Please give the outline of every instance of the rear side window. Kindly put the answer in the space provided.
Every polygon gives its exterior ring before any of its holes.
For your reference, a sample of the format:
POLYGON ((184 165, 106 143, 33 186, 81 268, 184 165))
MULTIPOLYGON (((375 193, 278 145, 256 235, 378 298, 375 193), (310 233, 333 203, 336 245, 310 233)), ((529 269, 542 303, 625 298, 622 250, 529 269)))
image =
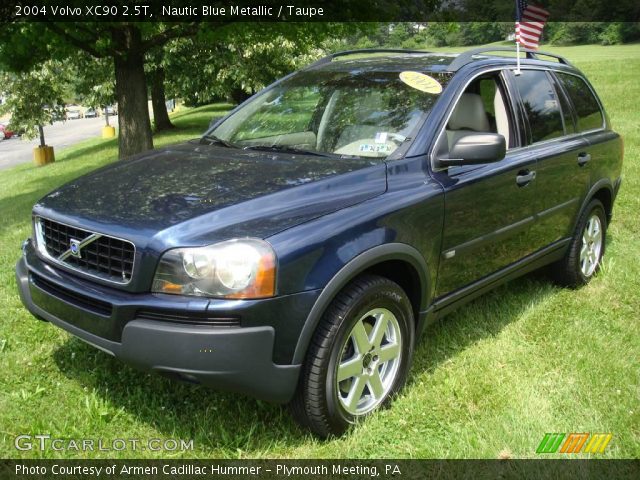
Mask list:
POLYGON ((584 131, 601 128, 603 124, 603 116, 599 104, 590 88, 583 79, 577 76, 563 73, 557 73, 557 76, 564 86, 574 106, 577 117, 577 126, 579 131, 584 131))
POLYGON ((557 93, 564 121, 564 128, 566 134, 571 134, 576 133, 576 128, 573 113, 573 109, 570 104, 566 93, 561 87, 558 82, 559 81, 552 76, 552 82, 557 93))
POLYGON ((513 77, 523 103, 530 127, 531 133, 531 142, 534 143, 559 137, 564 135, 563 120, 556 92, 548 77, 546 72, 539 70, 523 70, 521 74, 513 77))

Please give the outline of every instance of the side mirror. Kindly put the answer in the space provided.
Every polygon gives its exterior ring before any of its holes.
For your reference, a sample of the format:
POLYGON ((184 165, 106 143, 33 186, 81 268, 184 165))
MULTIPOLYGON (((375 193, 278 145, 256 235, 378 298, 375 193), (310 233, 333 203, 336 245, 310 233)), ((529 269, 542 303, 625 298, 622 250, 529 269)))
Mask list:
POLYGON ((450 150, 448 158, 438 158, 438 166, 445 168, 451 166, 469 165, 489 163, 500 161, 505 157, 506 151, 506 141, 503 135, 492 133, 480 133, 476 134, 470 134, 456 140, 450 150))

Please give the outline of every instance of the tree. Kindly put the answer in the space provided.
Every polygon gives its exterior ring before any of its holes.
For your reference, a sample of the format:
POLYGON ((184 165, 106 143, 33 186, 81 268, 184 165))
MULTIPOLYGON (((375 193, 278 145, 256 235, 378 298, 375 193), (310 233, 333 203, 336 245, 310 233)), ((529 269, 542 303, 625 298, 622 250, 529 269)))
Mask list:
POLYGON ((165 49, 157 49, 147 54, 147 63, 148 67, 146 72, 151 98, 155 130, 158 131, 167 130, 175 128, 169 117, 166 105, 165 78, 166 77, 165 68, 165 49))
POLYGON ((0 106, 0 114, 11 113, 10 125, 13 130, 24 130, 24 138, 31 138, 40 137, 40 147, 46 147, 43 126, 52 123, 53 119, 64 114, 64 102, 63 102, 65 67, 58 62, 50 61, 43 64, 40 68, 19 74, 5 73, 0 76, 4 91, 7 95, 6 102, 0 106))
MULTIPOLYGON (((289 23, 237 23, 233 24, 198 22, 178 23, 148 22, 135 23, 123 22, 86 22, 78 23, 52 22, 36 23, 12 22, 0 28, 0 62, 13 71, 24 71, 47 59, 66 59, 82 51, 97 59, 109 59, 113 64, 115 79, 115 92, 119 113, 119 157, 123 158, 153 148, 152 135, 147 103, 147 81, 144 67, 147 53, 164 47, 173 40, 195 37, 201 45, 206 43, 218 49, 220 45, 234 45, 239 38, 244 38, 247 43, 274 38, 274 29, 279 29, 278 36, 296 45, 305 45, 351 29, 348 24, 329 24, 321 22, 313 22, 301 24, 289 23), (43 27, 49 34, 43 42, 43 27)), ((262 70, 273 71, 270 66, 254 67, 249 74, 243 74, 243 70, 230 65, 228 73, 221 76, 239 84, 246 93, 264 84, 262 70), (260 80, 252 81, 253 76, 260 76, 260 80), (250 81, 251 85, 245 82, 240 77, 250 81)), ((232 54, 225 57, 231 64, 237 61, 239 52, 231 50, 232 54)), ((198 73, 202 65, 190 63, 186 71, 198 73)), ((248 56, 254 55, 251 49, 244 50, 248 56)))
POLYGON ((164 60, 167 88, 171 94, 180 96, 189 104, 201 104, 210 102, 214 99, 227 99, 235 103, 240 102, 280 77, 297 69, 324 55, 324 46, 327 41, 339 38, 363 28, 362 24, 339 24, 307 23, 303 24, 281 24, 257 25, 236 24, 225 27, 224 36, 204 33, 194 38, 181 39, 171 43, 164 50, 164 60))
POLYGON ((79 52, 70 58, 69 66, 73 71, 74 75, 69 75, 71 89, 80 103, 93 108, 103 107, 105 114, 105 121, 107 126, 109 126, 109 116, 106 107, 115 103, 115 87, 113 65, 107 58, 97 59, 83 52, 79 52))
POLYGON ((152 135, 147 103, 147 85, 144 69, 145 54, 152 49, 160 48, 173 39, 195 35, 200 27, 196 22, 167 24, 160 22, 137 23, 117 22, 87 22, 79 23, 51 22, 32 24, 21 22, 13 22, 4 26, 0 33, 0 61, 13 71, 24 71, 47 59, 66 59, 82 51, 97 59, 110 59, 113 63, 115 78, 115 92, 119 113, 119 157, 123 158, 153 148, 152 135), (43 41, 43 26, 49 33, 47 41, 43 41))

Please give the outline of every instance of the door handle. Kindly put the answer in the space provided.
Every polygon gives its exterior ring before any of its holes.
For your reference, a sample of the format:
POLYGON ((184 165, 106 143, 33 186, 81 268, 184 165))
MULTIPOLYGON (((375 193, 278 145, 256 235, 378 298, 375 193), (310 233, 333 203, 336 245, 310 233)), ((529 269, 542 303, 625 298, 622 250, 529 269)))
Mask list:
POLYGON ((583 152, 578 155, 577 160, 578 165, 581 167, 587 164, 591 159, 591 155, 588 153, 583 152))
POLYGON ((525 186, 530 183, 530 182, 536 178, 536 173, 535 171, 531 171, 525 170, 527 171, 522 171, 517 174, 516 181, 517 185, 521 187, 525 186))

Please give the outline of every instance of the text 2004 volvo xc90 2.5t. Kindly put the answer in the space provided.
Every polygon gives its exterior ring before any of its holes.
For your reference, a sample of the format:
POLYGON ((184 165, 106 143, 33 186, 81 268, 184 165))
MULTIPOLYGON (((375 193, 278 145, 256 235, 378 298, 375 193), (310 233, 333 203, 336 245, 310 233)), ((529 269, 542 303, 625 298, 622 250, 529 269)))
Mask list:
POLYGON ((348 52, 332 55, 269 86, 213 125, 201 139, 148 152, 78 178, 42 198, 33 209, 33 238, 25 242, 16 272, 23 302, 34 315, 131 364, 179 378, 290 405, 295 417, 319 436, 339 435, 355 420, 388 403, 405 382, 416 340, 428 323, 500 283, 550 263, 557 279, 568 287, 584 284, 597 272, 605 247, 605 235, 621 180, 622 140, 613 130, 595 91, 583 75, 563 58, 529 51, 518 75, 514 59, 477 49, 457 56, 408 51, 348 52))

